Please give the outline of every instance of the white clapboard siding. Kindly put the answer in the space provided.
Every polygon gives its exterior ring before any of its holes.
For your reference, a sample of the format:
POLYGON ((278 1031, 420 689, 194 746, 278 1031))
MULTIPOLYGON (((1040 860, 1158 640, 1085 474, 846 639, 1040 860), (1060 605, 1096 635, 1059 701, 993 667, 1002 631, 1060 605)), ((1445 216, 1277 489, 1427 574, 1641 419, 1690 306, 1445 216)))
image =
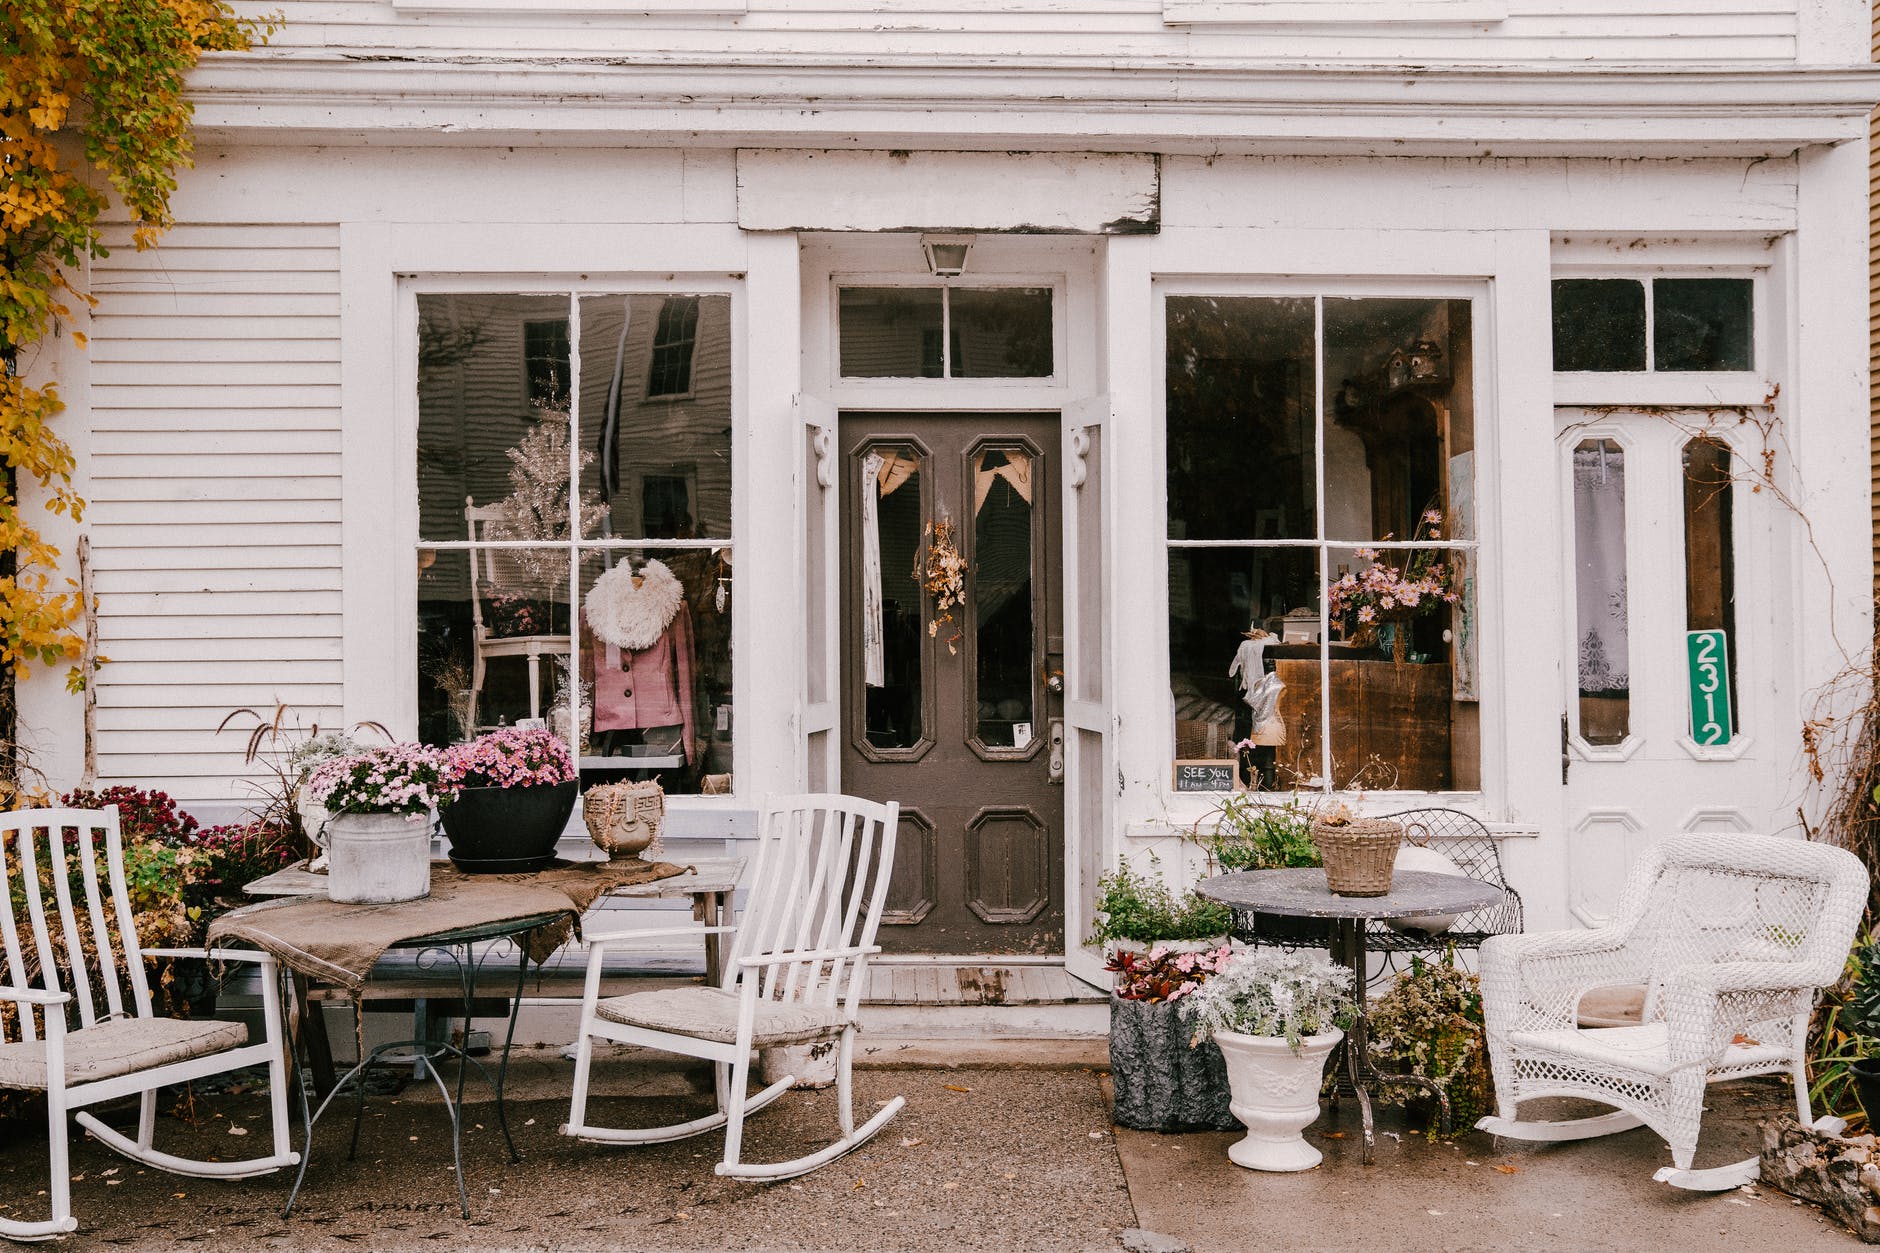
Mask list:
POLYGON ((246 798, 245 730, 215 731, 231 710, 248 707, 268 715, 277 700, 294 705, 304 723, 338 724, 341 698, 341 595, 338 238, 333 226, 181 225, 158 248, 138 254, 122 229, 106 235, 113 254, 93 267, 93 290, 99 299, 91 337, 90 526, 103 667, 96 683, 100 782, 159 786, 185 800, 246 798))
POLYGON ((279 11, 286 23, 270 42, 272 48, 334 47, 375 55, 450 54, 590 57, 623 54, 868 57, 872 59, 958 57, 1226 58, 1388 64, 1551 62, 1664 63, 1779 62, 1795 58, 1797 0, 1510 0, 1502 21, 1427 25, 1348 20, 1282 25, 1242 24, 1170 25, 1159 0, 917 0, 749 0, 748 12, 738 17, 638 13, 624 0, 616 12, 538 13, 525 4, 493 13, 401 12, 388 0, 243 0, 245 12, 279 11))

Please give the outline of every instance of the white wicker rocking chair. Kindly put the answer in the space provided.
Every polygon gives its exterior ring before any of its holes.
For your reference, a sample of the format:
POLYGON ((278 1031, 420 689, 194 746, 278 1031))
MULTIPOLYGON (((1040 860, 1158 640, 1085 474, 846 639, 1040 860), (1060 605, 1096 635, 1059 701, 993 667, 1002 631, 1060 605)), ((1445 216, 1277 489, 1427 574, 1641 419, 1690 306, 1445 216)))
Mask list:
POLYGON ((0 911, 7 975, 0 1002, 13 1004, 18 1015, 0 1043, 0 1088, 44 1090, 47 1099, 51 1157, 50 1220, 34 1222, 0 1217, 0 1237, 18 1241, 45 1240, 77 1229, 70 1207, 68 1111, 134 1094, 142 1095, 135 1140, 82 1111, 74 1117, 94 1138, 135 1161, 173 1174, 233 1180, 268 1173, 299 1162, 289 1142, 286 1069, 275 958, 252 951, 140 948, 126 886, 118 810, 39 809, 0 814, 0 880, 12 904, 0 911), (175 1157, 154 1148, 156 1098, 160 1087, 261 1064, 268 1066, 272 1128, 271 1153, 239 1161, 202 1161, 175 1157), (144 963, 150 957, 192 957, 260 963, 265 1041, 248 1045, 246 1028, 238 1023, 154 1017, 144 963), (101 832, 109 883, 100 885, 96 840, 101 832), (54 899, 45 900, 41 867, 75 868, 44 873, 54 899), (75 1003, 80 1026, 71 1029, 66 1018, 75 1003), (30 951, 38 970, 24 961, 30 951), (72 987, 62 987, 62 968, 72 987))
POLYGON ((1589 930, 1491 937, 1481 946, 1483 1007, 1499 1115, 1480 1119, 1478 1129, 1522 1140, 1572 1141, 1648 1126, 1668 1142, 1674 1165, 1656 1171, 1655 1180, 1699 1192, 1733 1188, 1758 1178, 1758 1158, 1703 1170, 1692 1169, 1708 1083, 1766 1074, 1790 1074, 1802 1125, 1812 1126, 1806 1071, 1807 1028, 1816 992, 1840 978, 1868 893, 1868 877, 1859 859, 1844 850, 1803 840, 1764 836, 1685 835, 1653 845, 1635 865, 1610 926, 1589 930), (1589 1029, 1577 1026, 1580 1000, 1593 989, 1629 985, 1646 989, 1640 1025, 1589 1029), (1516 1107, 1533 1099, 1562 1096, 1585 1098, 1613 1107, 1614 1112, 1567 1121, 1522 1121, 1516 1107))
POLYGON ((570 1117, 561 1134, 596 1143, 643 1144, 667 1142, 726 1128, 725 1153, 715 1173, 754 1182, 787 1179, 813 1171, 864 1144, 900 1111, 905 1098, 896 1096, 858 1128, 853 1117, 851 1072, 866 958, 881 950, 874 943, 893 866, 899 807, 834 794, 767 798, 760 819, 760 841, 743 918, 720 987, 686 987, 599 998, 603 955, 608 946, 633 945, 660 934, 701 934, 696 927, 591 935, 570 1117), (754 1165, 741 1160, 743 1120, 794 1086, 790 1075, 753 1094, 747 1091, 752 1050, 836 1039, 839 1139, 816 1152, 787 1161, 754 1165), (717 1112, 684 1123, 649 1129, 600 1128, 587 1122, 588 1092, 595 1041, 631 1044, 713 1061, 717 1112))

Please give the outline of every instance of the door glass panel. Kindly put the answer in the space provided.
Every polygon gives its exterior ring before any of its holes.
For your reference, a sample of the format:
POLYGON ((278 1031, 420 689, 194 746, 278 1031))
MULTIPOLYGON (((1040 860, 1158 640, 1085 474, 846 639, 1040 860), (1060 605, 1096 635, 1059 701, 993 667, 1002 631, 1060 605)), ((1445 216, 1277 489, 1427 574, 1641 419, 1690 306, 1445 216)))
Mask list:
POLYGON ((1732 454, 1726 445, 1715 439, 1700 436, 1684 444, 1682 457, 1686 574, 1687 630, 1721 630, 1725 637, 1731 711, 1736 709, 1737 640, 1735 635, 1732 470, 1732 454))
POLYGON ((1585 743, 1601 745, 1619 744, 1629 735, 1629 640, 1627 597, 1625 452, 1617 442, 1607 439, 1582 440, 1573 451, 1573 510, 1580 734, 1585 743))
POLYGON ((856 471, 861 477, 862 501, 856 515, 864 532, 860 540, 862 594, 856 599, 863 618, 856 631, 863 650, 864 734, 869 746, 887 750, 914 748, 923 738, 923 663, 922 592, 917 573, 926 516, 921 454, 904 444, 873 445, 857 460, 856 471))
POLYGON ((984 747, 1026 749, 1039 733, 1035 717, 1034 668, 1033 526, 1036 460, 1028 450, 1007 447, 980 450, 972 457, 973 543, 971 560, 976 736, 984 747))

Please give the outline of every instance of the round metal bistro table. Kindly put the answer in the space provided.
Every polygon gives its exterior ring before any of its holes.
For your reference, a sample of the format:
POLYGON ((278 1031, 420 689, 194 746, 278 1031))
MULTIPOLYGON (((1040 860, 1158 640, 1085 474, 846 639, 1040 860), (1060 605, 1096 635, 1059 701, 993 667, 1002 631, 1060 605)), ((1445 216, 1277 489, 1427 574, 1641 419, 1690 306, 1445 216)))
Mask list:
MULTIPOLYGON (((1219 875, 1201 882, 1198 893, 1233 910, 1235 936, 1253 943, 1253 914, 1328 921, 1331 959, 1353 972, 1357 1015, 1341 1047, 1347 1080, 1360 1103, 1364 1136, 1363 1163, 1372 1164, 1374 1155, 1374 1125, 1370 1095, 1381 1077, 1369 1060, 1369 1022, 1366 992, 1366 924, 1371 920, 1402 920, 1459 915, 1500 903, 1505 898, 1502 888, 1460 875, 1398 870, 1388 894, 1368 897, 1342 896, 1330 892, 1323 869, 1302 868, 1249 871, 1219 875)), ((1392 1077, 1431 1088, 1447 1118, 1447 1097, 1435 1086, 1411 1077, 1392 1077)))

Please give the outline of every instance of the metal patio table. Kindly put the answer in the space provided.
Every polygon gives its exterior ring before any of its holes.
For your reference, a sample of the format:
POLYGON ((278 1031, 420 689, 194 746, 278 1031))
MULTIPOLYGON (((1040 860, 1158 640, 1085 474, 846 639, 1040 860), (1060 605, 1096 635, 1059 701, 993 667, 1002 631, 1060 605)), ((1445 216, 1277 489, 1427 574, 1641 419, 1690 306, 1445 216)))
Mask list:
POLYGON ((438 1088, 451 1119, 454 1169, 459 1187, 461 1217, 471 1218, 461 1156, 462 1106, 466 1074, 473 1065, 494 1093, 497 1118, 512 1163, 520 1161, 505 1117, 504 1084, 529 963, 526 936, 538 928, 556 924, 568 916, 564 910, 493 920, 394 943, 392 949, 417 950, 420 966, 451 962, 457 970, 466 1014, 463 1044, 421 1039, 397 1041, 375 1047, 337 1081, 308 1120, 300 1165, 284 1214, 290 1216, 310 1163, 314 1130, 321 1117, 351 1079, 355 1090, 355 1119, 348 1160, 356 1154, 365 1105, 367 1073, 375 1066, 414 1066, 427 1072, 438 1088), (477 982, 484 962, 512 947, 517 957, 516 985, 510 1001, 507 1029, 495 1076, 466 1050, 470 1007, 475 1004, 477 982), (436 1063, 447 1056, 458 1060, 456 1091, 454 1100, 436 1063), (474 950, 479 944, 488 945, 480 954, 474 950))
MULTIPOLYGON (((1397 871, 1389 894, 1368 897, 1342 896, 1329 891, 1323 869, 1298 868, 1238 872, 1211 877, 1197 886, 1198 893, 1233 910, 1235 937, 1254 942, 1253 914, 1262 914, 1331 922, 1330 947, 1332 960, 1352 971, 1357 1014, 1341 1046, 1346 1079, 1361 1105, 1364 1142, 1362 1160, 1368 1166, 1374 1160, 1374 1127, 1371 1094, 1382 1077, 1368 1056, 1369 1018, 1366 993, 1367 923, 1373 919, 1387 921, 1458 915, 1499 904, 1505 898, 1502 888, 1464 876, 1427 872, 1397 871)), ((1446 1111, 1446 1097, 1435 1085, 1410 1075, 1388 1077, 1430 1088, 1446 1111)))

